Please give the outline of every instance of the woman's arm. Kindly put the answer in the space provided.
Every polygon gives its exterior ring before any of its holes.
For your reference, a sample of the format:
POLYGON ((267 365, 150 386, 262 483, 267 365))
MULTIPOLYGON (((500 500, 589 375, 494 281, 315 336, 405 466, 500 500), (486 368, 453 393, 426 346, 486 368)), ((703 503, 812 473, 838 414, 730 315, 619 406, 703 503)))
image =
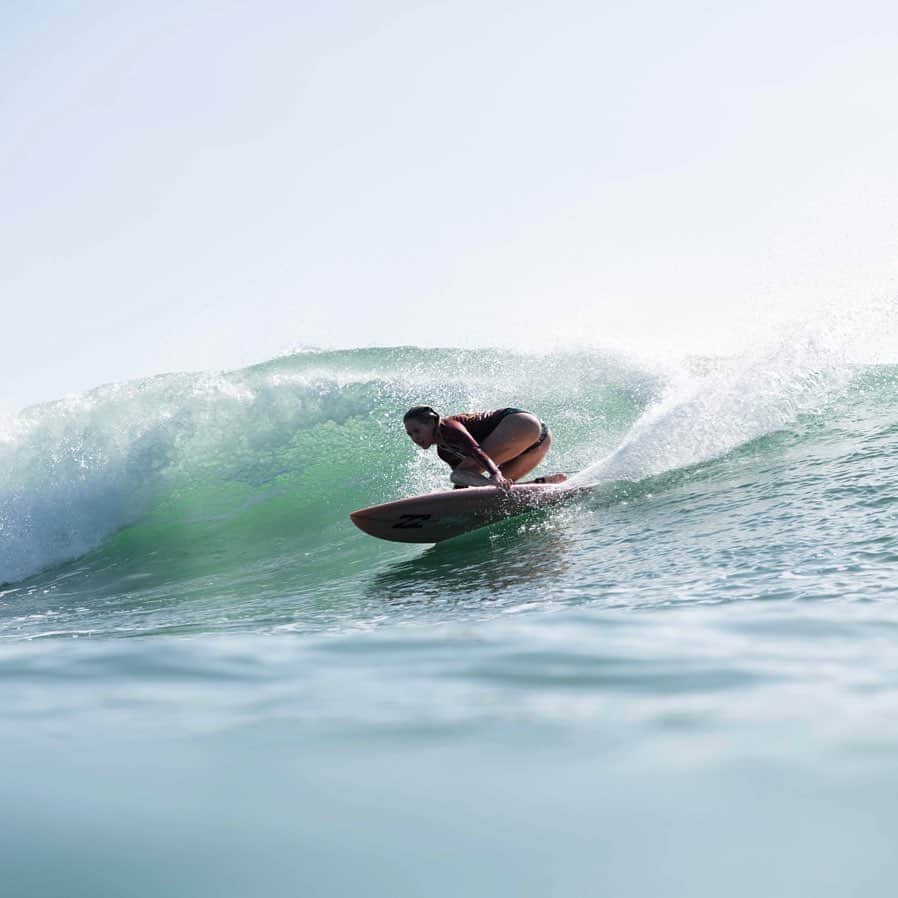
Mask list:
POLYGON ((507 490, 511 485, 490 456, 485 453, 467 429, 458 422, 445 418, 441 423, 441 440, 452 450, 463 456, 465 460, 455 467, 450 478, 452 482, 459 485, 473 486, 495 485, 507 490), (481 475, 484 469, 489 473, 489 480, 481 475))

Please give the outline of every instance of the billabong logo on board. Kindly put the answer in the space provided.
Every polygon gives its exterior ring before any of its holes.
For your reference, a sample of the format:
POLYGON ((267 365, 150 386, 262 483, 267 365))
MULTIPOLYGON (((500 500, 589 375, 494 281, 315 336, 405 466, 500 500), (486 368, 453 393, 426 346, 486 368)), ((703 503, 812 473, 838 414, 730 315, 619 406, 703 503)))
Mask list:
POLYGON ((393 525, 393 529, 409 529, 422 528, 425 521, 429 520, 433 516, 430 514, 407 514, 400 515, 400 521, 393 525))

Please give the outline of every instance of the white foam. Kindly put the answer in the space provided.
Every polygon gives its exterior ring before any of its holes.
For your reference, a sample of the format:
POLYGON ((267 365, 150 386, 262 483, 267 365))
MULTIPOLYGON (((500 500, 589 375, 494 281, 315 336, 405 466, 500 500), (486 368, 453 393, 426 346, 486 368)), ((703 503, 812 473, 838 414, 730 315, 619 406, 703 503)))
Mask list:
POLYGON ((715 360, 682 368, 672 379, 662 398, 645 411, 615 450, 586 468, 571 480, 578 485, 622 480, 634 481, 716 458, 749 441, 793 424, 801 415, 816 412, 849 382, 851 371, 844 348, 810 334, 790 332, 775 345, 728 360, 715 360))

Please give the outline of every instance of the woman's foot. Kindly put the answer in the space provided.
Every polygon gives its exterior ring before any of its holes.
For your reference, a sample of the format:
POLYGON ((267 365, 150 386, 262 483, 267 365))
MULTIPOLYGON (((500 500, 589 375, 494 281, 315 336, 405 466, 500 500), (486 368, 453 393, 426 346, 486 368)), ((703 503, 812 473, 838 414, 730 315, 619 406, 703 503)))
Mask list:
POLYGON ((557 484, 565 482, 569 477, 563 473, 557 473, 555 474, 547 475, 538 477, 533 480, 532 483, 541 484, 557 484))

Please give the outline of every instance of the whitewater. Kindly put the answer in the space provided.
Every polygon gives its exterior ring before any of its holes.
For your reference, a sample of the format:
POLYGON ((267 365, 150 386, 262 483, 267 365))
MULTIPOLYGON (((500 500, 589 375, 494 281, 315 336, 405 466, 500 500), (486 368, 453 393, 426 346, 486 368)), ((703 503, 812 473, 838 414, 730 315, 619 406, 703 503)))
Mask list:
POLYGON ((891 895, 898 730, 898 373, 881 318, 832 328, 796 328, 742 354, 657 361, 589 348, 537 352, 407 347, 300 351, 232 372, 164 374, 34 406, 0 422, 0 735, 4 747, 0 793, 13 827, 0 843, 4 880, 14 895, 656 895, 891 895), (548 421, 555 443, 539 474, 561 469, 592 491, 565 508, 527 514, 432 548, 383 543, 360 534, 347 519, 353 509, 446 487, 448 469, 432 454, 416 450, 401 427, 402 412, 422 402, 449 413, 519 405, 548 421), (876 339, 887 351, 857 353, 876 339))

